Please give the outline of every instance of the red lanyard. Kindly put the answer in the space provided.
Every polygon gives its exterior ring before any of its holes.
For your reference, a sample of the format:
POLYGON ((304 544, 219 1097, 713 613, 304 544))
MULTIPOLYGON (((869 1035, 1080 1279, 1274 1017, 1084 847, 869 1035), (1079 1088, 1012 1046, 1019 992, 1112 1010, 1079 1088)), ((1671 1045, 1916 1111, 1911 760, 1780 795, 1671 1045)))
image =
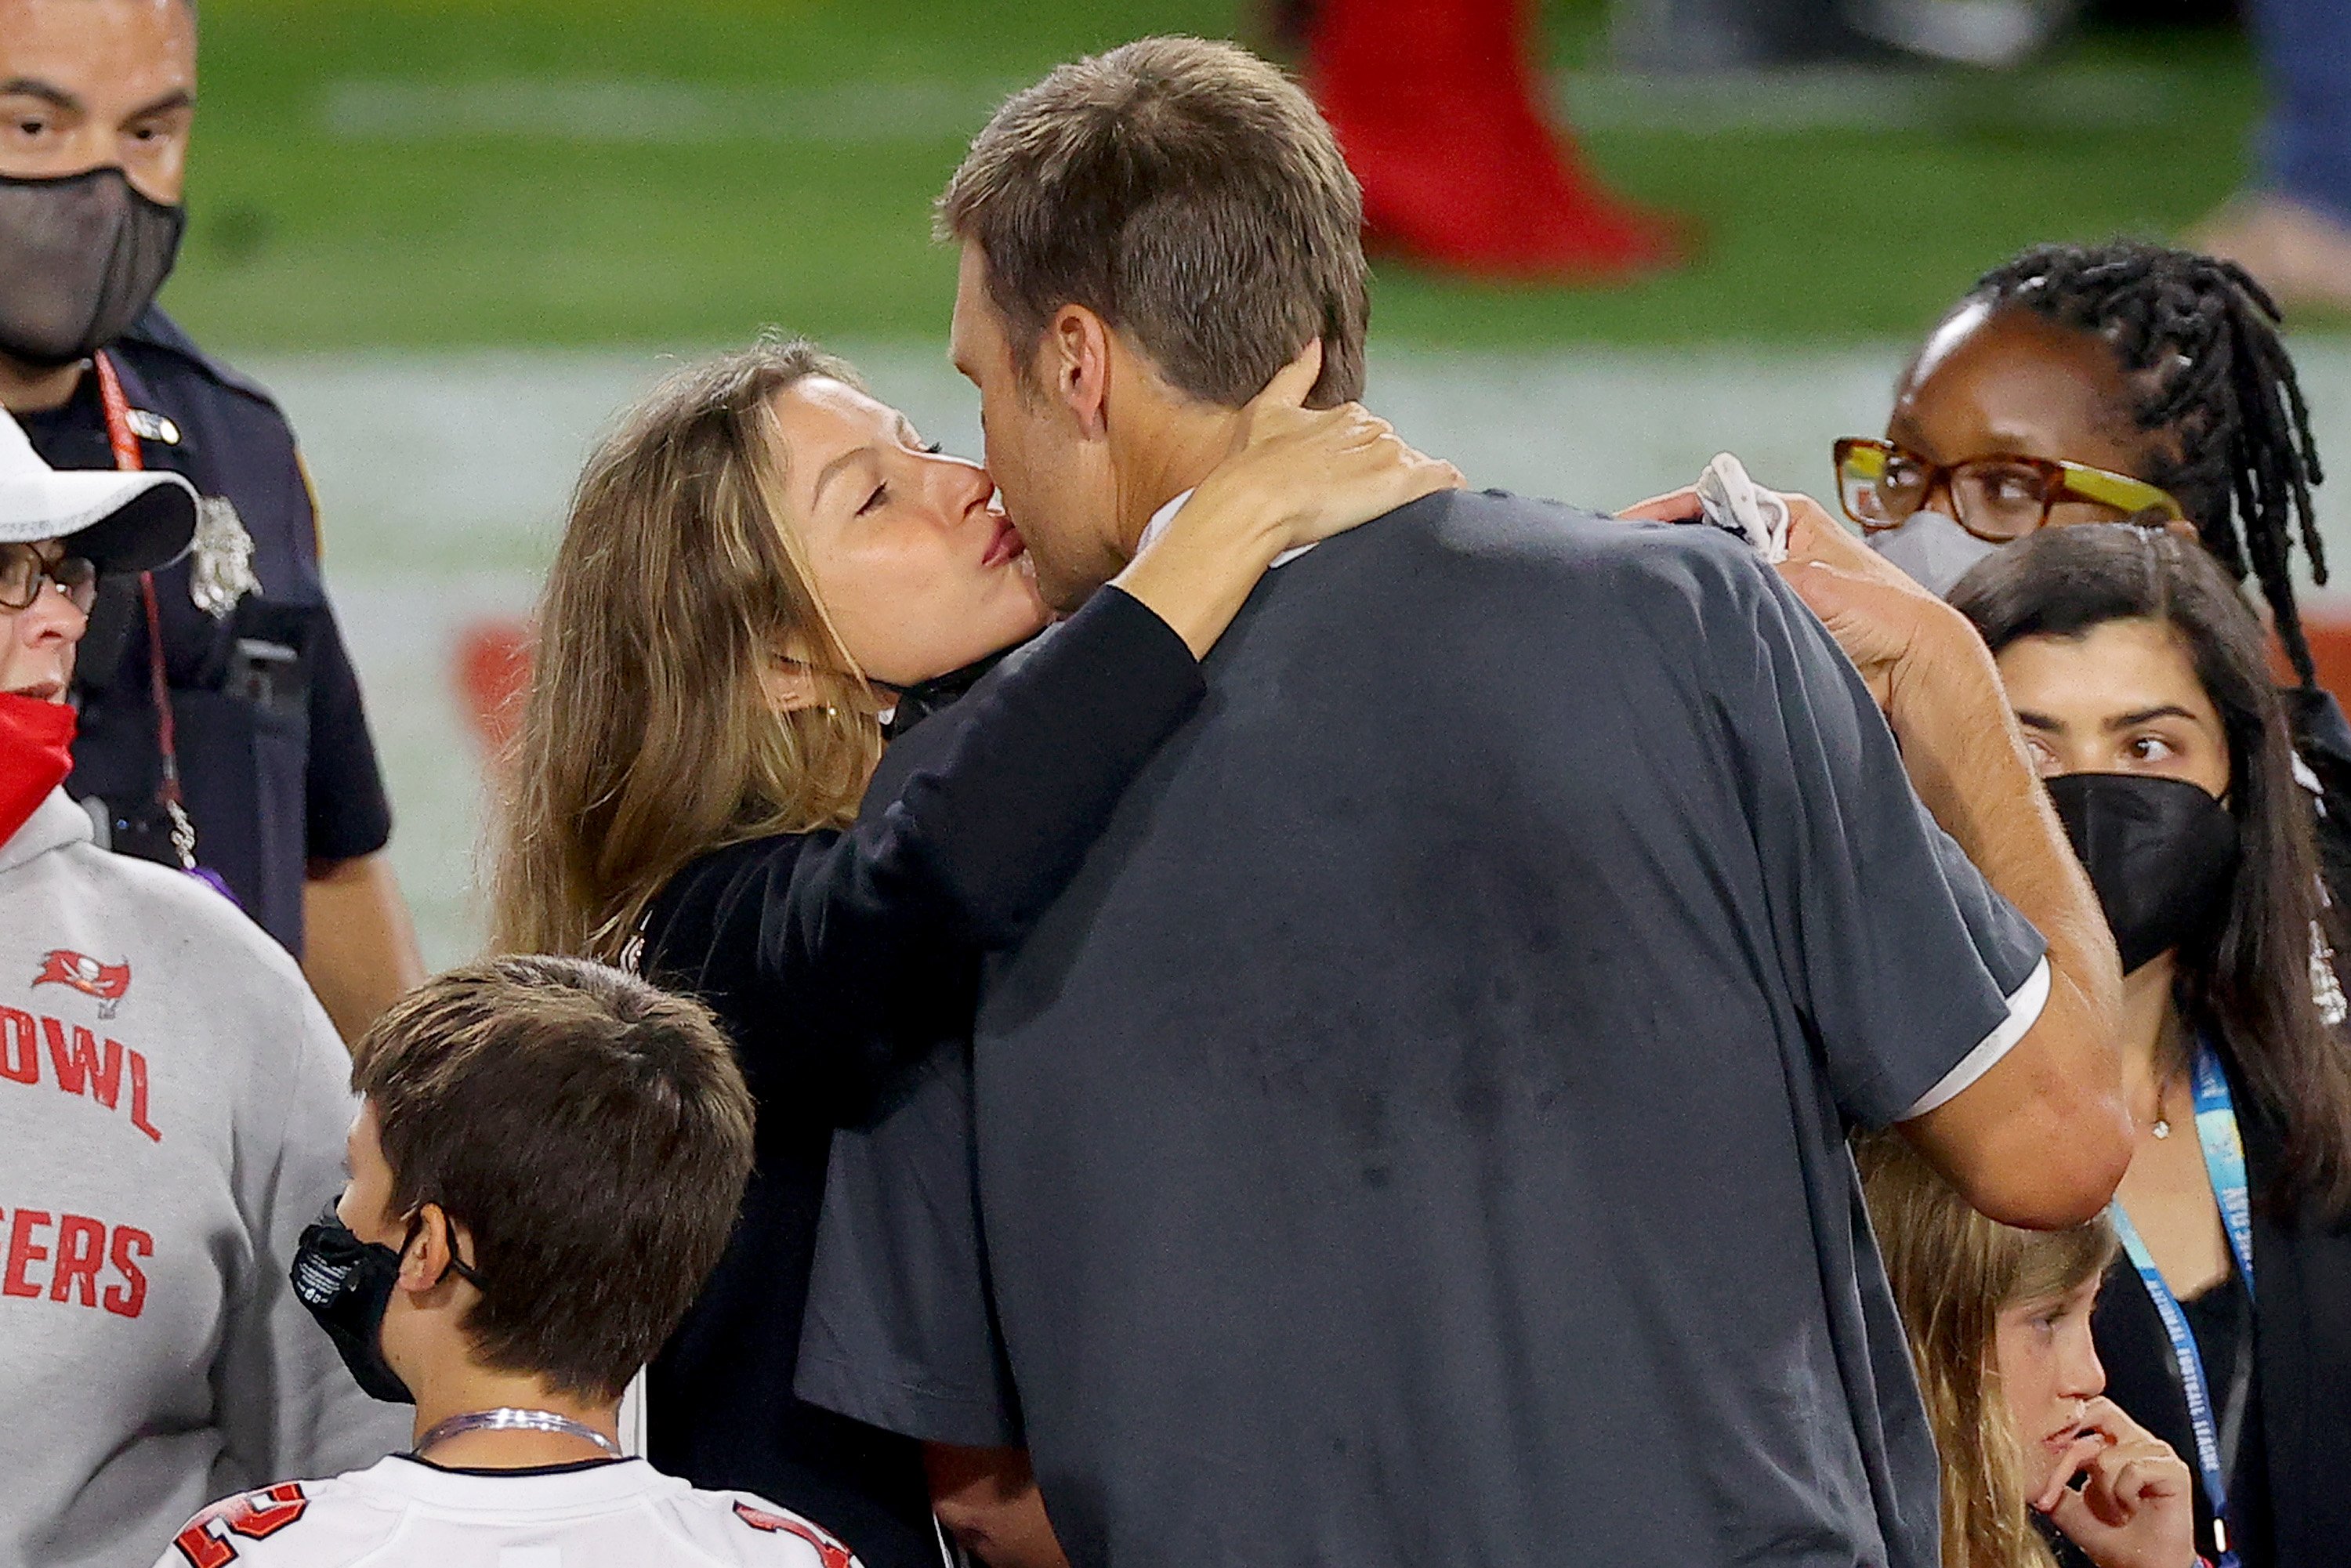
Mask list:
MULTIPOLYGON (((170 698, 157 594, 152 572, 141 572, 140 578, 148 637, 152 695, 156 715, 162 775, 156 799, 172 821, 172 841, 184 870, 195 869, 195 833, 184 809, 176 754, 175 720, 170 698)), ((109 441, 119 471, 140 471, 144 469, 143 456, 130 423, 130 408, 119 377, 107 354, 100 350, 92 357, 109 441)))

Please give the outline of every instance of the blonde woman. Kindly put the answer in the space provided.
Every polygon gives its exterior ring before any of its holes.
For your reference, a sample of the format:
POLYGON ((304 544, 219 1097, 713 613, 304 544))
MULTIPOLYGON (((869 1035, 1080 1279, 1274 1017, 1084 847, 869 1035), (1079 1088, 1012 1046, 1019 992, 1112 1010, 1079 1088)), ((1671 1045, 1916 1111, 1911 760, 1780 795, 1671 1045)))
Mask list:
MULTIPOLYGON (((645 973, 703 996, 727 1024, 758 1105, 758 1155, 740 1222, 710 1285, 649 1373, 649 1458, 702 1487, 751 1490, 828 1525, 872 1568, 939 1561, 918 1447, 799 1402, 790 1390, 831 1133, 860 1117, 896 1063, 968 1030, 978 955, 1012 939, 1058 891, 1127 782, 1202 696, 1197 664, 1276 557, 1450 484, 1458 474, 1410 451, 1362 409, 1303 410, 1321 357, 1312 347, 1249 408, 1238 448, 1105 591, 970 690, 986 716, 946 759, 858 812, 883 747, 884 715, 935 705, 1050 619, 986 471, 923 443, 903 414, 871 397, 846 363, 799 340, 734 353, 681 373, 635 408, 588 463, 546 591, 497 880, 496 941, 505 948, 641 961, 645 973)), ((1029 1518, 992 1533, 1050 1544, 1016 1455, 1005 1457, 1029 1518)))
POLYGON ((1909 1343, 1942 1465, 1942 1568, 2050 1568, 2061 1559, 2107 1568, 2194 1568, 2193 1483, 2184 1460, 2108 1399, 2091 1332, 2091 1312, 2118 1243, 2105 1218, 2067 1231, 2032 1232, 2001 1225, 1974 1211, 1897 1136, 1875 1135, 1857 1145, 1865 1197, 1909 1343))

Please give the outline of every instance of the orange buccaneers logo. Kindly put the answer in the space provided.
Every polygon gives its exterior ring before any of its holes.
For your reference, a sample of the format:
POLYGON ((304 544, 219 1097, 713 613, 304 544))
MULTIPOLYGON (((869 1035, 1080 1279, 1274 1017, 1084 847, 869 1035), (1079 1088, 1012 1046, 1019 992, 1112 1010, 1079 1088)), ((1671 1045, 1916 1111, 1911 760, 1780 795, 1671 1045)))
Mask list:
POLYGON ((128 961, 110 967, 87 955, 67 949, 54 949, 45 954, 41 968, 32 983, 36 986, 47 983, 62 984, 99 1000, 99 1017, 111 1019, 121 998, 127 993, 131 973, 128 961))

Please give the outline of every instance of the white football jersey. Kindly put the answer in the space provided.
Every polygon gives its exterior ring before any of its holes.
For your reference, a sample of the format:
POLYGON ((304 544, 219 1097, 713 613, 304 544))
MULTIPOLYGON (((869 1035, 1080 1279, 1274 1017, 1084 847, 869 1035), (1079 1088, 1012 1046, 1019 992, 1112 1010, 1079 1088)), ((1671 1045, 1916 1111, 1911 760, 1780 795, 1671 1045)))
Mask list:
POLYGON ((519 1472, 446 1471, 401 1455, 331 1479, 285 1483, 224 1500, 193 1519, 164 1552, 156 1568, 850 1568, 858 1563, 847 1547, 820 1527, 747 1493, 699 1490, 637 1458, 519 1472))

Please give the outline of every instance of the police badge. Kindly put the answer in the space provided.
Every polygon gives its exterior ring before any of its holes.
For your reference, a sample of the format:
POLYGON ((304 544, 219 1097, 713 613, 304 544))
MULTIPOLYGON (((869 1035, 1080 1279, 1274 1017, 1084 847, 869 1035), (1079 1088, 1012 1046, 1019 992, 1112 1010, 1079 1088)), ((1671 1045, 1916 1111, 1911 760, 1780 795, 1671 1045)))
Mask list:
POLYGON ((255 542, 228 498, 206 496, 199 498, 197 525, 192 541, 190 593, 193 603, 217 620, 225 620, 244 596, 258 591, 260 584, 254 570, 255 542))

